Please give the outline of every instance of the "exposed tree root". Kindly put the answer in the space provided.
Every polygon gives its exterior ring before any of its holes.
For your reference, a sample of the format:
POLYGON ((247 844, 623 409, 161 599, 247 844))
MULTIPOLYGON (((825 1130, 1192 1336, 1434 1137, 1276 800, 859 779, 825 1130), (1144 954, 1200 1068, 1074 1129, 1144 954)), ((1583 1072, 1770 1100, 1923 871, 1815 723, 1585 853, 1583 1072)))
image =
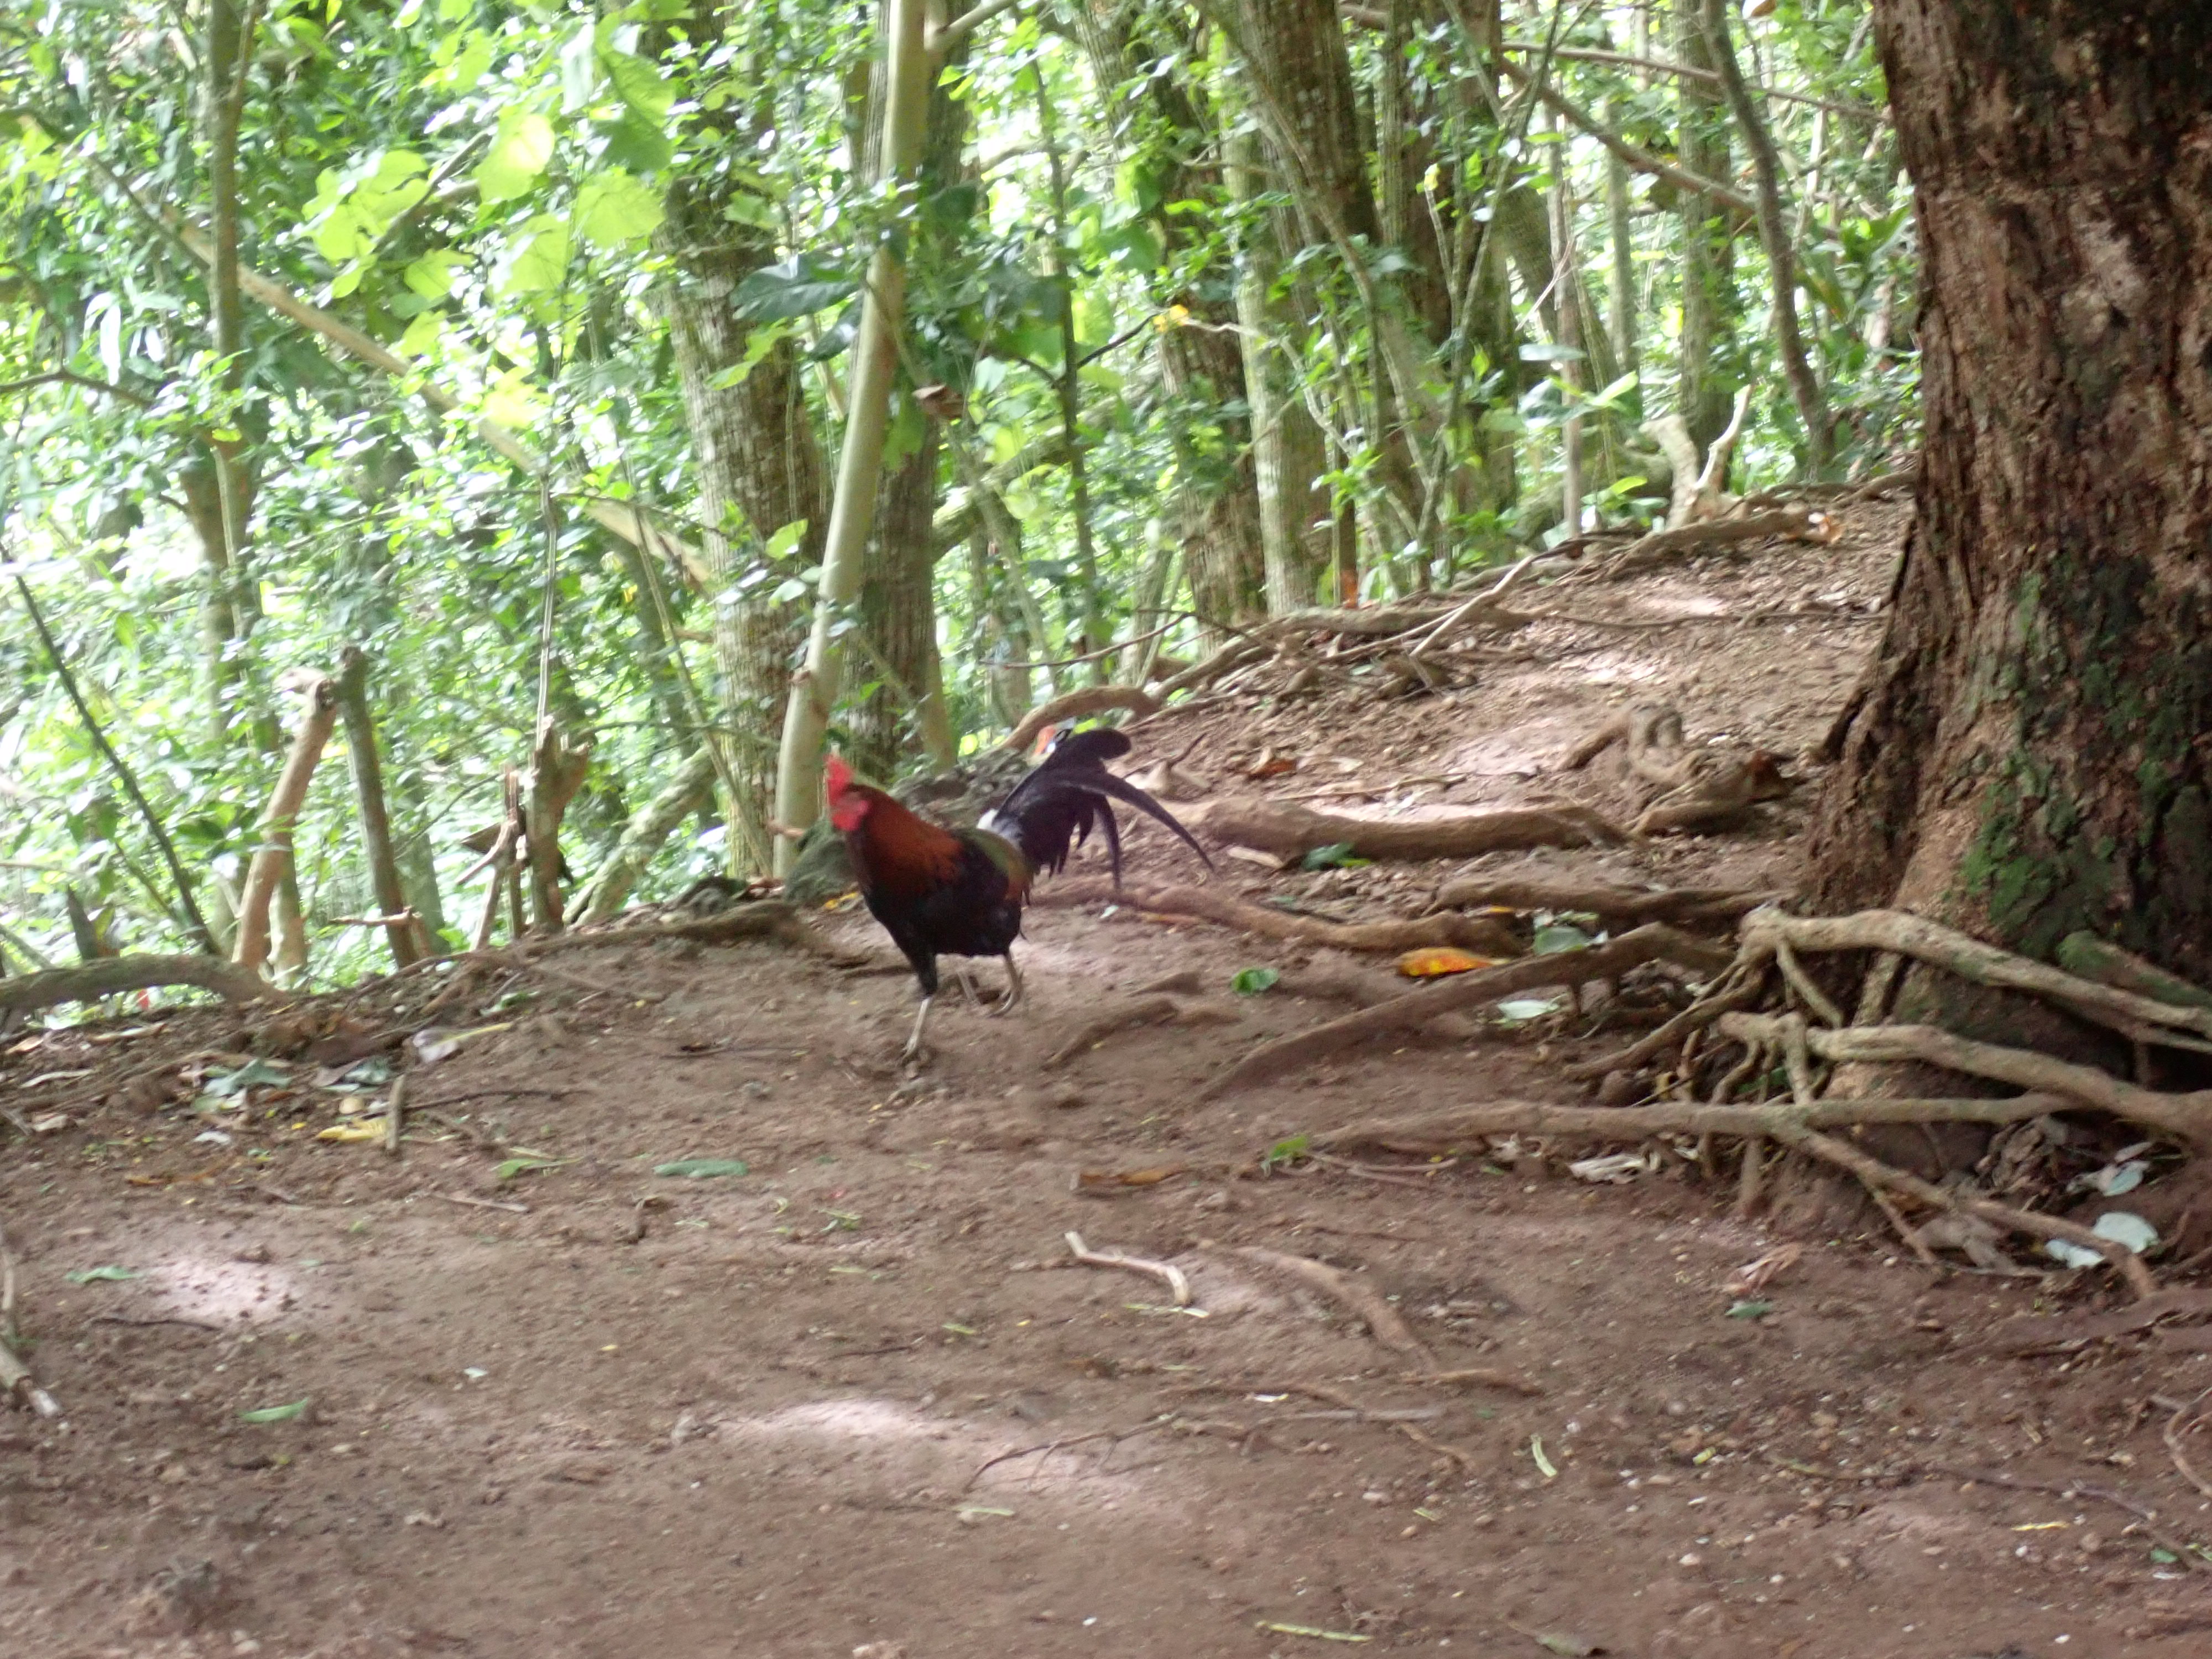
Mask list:
POLYGON ((1493 1102, 1436 1113, 1361 1121, 1310 1136, 1309 1145, 1318 1152, 1389 1151, 1407 1155, 1434 1156, 1469 1150, 1490 1135, 1522 1134, 1579 1137, 1630 1143, 1661 1134, 1772 1135, 1778 1127, 1792 1124, 1814 1129, 1863 1124, 1972 1121, 2000 1125, 2065 1109, 2069 1102, 2050 1095, 2025 1095, 2008 1099, 1836 1099, 1818 1101, 1809 1110, 1785 1102, 1758 1105, 1712 1105, 1686 1102, 1626 1108, 1586 1107, 1517 1101, 1493 1102))
POLYGON ((1139 718, 1158 713, 1163 706, 1161 700, 1141 688, 1117 685, 1085 687, 1070 691, 1029 711, 998 747, 1018 751, 1024 749, 1047 727, 1067 720, 1121 709, 1139 718))
POLYGON ((87 1000, 128 991, 174 985, 189 985, 215 992, 234 1003, 244 1003, 277 994, 252 969, 208 955, 130 955, 0 980, 0 1012, 33 1011, 67 1001, 87 1000))
POLYGON ((1753 891, 1719 888, 1683 888, 1643 890, 1564 878, 1469 877, 1445 883, 1435 901, 1440 908, 1475 908, 1494 906, 1524 911, 1594 914, 1610 927, 1661 921, 1681 926, 1735 922, 1747 912, 1784 896, 1773 891, 1753 891))
POLYGON ((1380 1293, 1337 1268, 1309 1258, 1256 1246, 1233 1247, 1235 1255, 1280 1274, 1292 1277, 1322 1293, 1363 1320, 1379 1345, 1413 1359, 1425 1367, 1433 1367, 1433 1357, 1380 1293))
POLYGON ((2031 993, 2060 1003, 2078 1014, 2130 1036, 2140 1036, 2146 1027, 2172 1026, 2212 1039, 2212 1006, 2184 1006, 2085 978, 2003 951, 1906 911, 1870 910, 1841 917, 1799 918, 1772 909, 1760 909, 1746 917, 1741 936, 1747 959, 1769 956, 1784 942, 1801 951, 1882 951, 1913 957, 1984 986, 2031 993))
POLYGON ((1212 804, 1201 819, 1206 833, 1225 842, 1251 847, 1288 859, 1300 857, 1318 848, 1343 844, 1355 856, 1376 860, 1418 860, 1470 857, 1489 852, 1547 847, 1576 847, 1625 842, 1626 835, 1596 811, 1577 805, 1503 809, 1443 818, 1371 820, 1320 813, 1298 805, 1263 800, 1231 799, 1212 804))
POLYGON ((1041 905, 1084 905, 1110 902, 1158 915, 1191 917, 1263 937, 1352 951, 1398 952, 1425 946, 1448 945, 1492 957, 1516 956, 1524 948, 1503 926, 1486 919, 1446 914, 1401 921, 1344 924, 1297 915, 1194 885, 1115 888, 1105 878, 1081 878, 1055 884, 1043 890, 1034 902, 1041 905))
MULTIPOLYGON (((1933 1025, 1895 1025, 1808 1031, 1807 1047, 1822 1060, 1878 1062, 1917 1061, 2065 1097, 2191 1142, 2201 1150, 2212 1141, 2212 1091, 2165 1094, 2127 1083, 2096 1068, 2061 1060, 2041 1053, 1965 1039, 1933 1025)), ((1740 1041, 1772 1044, 1779 1038, 1780 1021, 1771 1016, 1728 1012, 1716 1022, 1723 1033, 1740 1041)))
POLYGON ((1142 998, 1089 1023, 1042 1062, 1042 1070, 1056 1071, 1120 1031, 1135 1026, 1173 1019, 1182 1006, 1171 997, 1164 994, 1142 998))
POLYGON ((1301 1032, 1265 1043, 1217 1076, 1200 1093, 1210 1099, 1355 1046, 1381 1035, 1419 1029, 1439 1015, 1469 1008, 1519 991, 1555 986, 1579 987, 1593 981, 1615 979, 1630 969, 1662 957, 1701 972, 1717 972, 1729 963, 1725 950, 1662 924, 1653 922, 1601 945, 1523 959, 1460 975, 1301 1032))
POLYGON ((2143 1260, 2128 1247, 2079 1224, 1937 1185, 1881 1163, 1847 1143, 1794 1123, 1772 1131, 1776 1139, 1848 1170, 1864 1182, 1910 1196, 1928 1206, 1974 1216, 2005 1229, 2042 1238, 2063 1240, 2098 1252, 2141 1298, 2155 1294, 2157 1285, 2143 1260))

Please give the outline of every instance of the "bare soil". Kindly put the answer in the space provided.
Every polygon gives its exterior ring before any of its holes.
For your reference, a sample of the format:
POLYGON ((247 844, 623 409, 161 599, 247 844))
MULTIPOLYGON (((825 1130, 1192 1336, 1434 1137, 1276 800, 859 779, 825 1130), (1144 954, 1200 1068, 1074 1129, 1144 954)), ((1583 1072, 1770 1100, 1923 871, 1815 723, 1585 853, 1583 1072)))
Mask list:
MULTIPOLYGON (((402 1152, 320 1139, 342 1097, 317 1087, 298 1032, 215 1009, 141 1014, 18 1040, 0 1061, 0 1101, 104 1089, 65 1124, 0 1150, 0 1210, 18 1266, 19 1317, 62 1421, 0 1415, 0 1654, 61 1656, 1315 1656, 1358 1643, 1491 1656, 1609 1652, 1640 1659, 2198 1656, 2212 1643, 2211 1565, 2169 1545, 2212 1540, 2212 1507, 2176 1473, 2160 1433, 2173 1404, 2212 1382, 2196 1332, 2124 1335, 2064 1353, 2002 1357, 1990 1334, 2025 1313, 2077 1312, 2111 1293, 2078 1277, 1936 1274, 1881 1235, 1820 1236, 1747 1311, 1729 1274, 1782 1242, 1671 1156, 1661 1172, 1599 1188, 1566 1176, 1575 1149, 1522 1145, 1445 1164, 1261 1171, 1273 1143, 1389 1109, 1493 1097, 1583 1098, 1560 1069, 1621 1039, 1558 1022, 1344 1057, 1320 1075, 1201 1104, 1199 1088, 1258 1038, 1326 1018, 1342 1006, 1274 994, 1237 999, 1230 975, 1248 965, 1385 970, 1121 911, 1041 908, 1025 947, 1031 1001, 1018 1019, 988 1018, 949 996, 933 1029, 936 1062, 916 1079, 893 1058, 913 988, 900 975, 841 972, 772 944, 723 950, 625 946, 489 981, 437 1022, 495 1027, 410 1075, 413 1117, 402 1152), (1347 1310, 1236 1251, 1238 1245, 1327 1262, 1389 1297, 1434 1369, 1504 1372, 1533 1390, 1415 1380, 1347 1310), (1041 1063, 1073 1030, 1139 989, 1194 969, 1215 1021, 1118 1033, 1060 1073, 1041 1063), (1195 1305, 1138 1273, 1070 1265, 1064 1237, 1174 1262, 1195 1305), (194 1103, 206 1079, 273 1049, 235 1109, 194 1103), (1108 1195, 1075 1189, 1083 1172, 1169 1173, 1108 1195), (673 1161, 740 1158, 748 1167, 703 1179, 655 1174, 673 1161)), ((1837 548, 1769 547, 1610 586, 1549 590, 1530 605, 1665 626, 1542 623, 1470 689, 1377 703, 1353 690, 1233 701, 1147 726, 1141 760, 1206 737, 1186 766, 1216 786, 1326 800, 1334 811, 1427 811, 1438 803, 1632 805, 1615 757, 1561 776, 1558 754, 1624 700, 1670 696, 1693 739, 1734 738, 1795 754, 1816 742, 1870 646, 1899 508, 1856 511, 1837 548), (1257 785, 1236 775, 1264 750, 1299 769, 1257 785)), ((1618 879, 1790 885, 1800 799, 1737 833, 1483 861, 1618 879)), ((1348 918, 1417 911, 1462 865, 1274 875, 1241 860, 1221 880, 1348 918)), ((434 981, 367 988, 362 1024, 415 1024, 434 981)), ((1161 834, 1133 836, 1133 868, 1176 879, 1197 872, 1161 834)), ((828 924, 841 943, 889 955, 864 915, 828 924)))

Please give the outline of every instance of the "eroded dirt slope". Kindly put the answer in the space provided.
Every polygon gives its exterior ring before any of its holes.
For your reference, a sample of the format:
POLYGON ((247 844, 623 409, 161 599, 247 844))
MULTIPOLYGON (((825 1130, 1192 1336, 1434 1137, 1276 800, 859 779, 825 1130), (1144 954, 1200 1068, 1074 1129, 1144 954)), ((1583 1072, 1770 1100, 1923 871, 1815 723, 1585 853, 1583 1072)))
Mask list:
MULTIPOLYGON (((2212 1607, 2185 1545, 2212 1527, 2159 1439, 2167 1407, 2212 1382, 2203 1351, 2142 1334, 2026 1358, 1991 1351, 2004 1321, 2098 1294, 2070 1282, 1928 1273, 1877 1237, 1812 1240, 1756 1317, 1730 1316, 1729 1274, 1775 1245, 1680 1162, 1623 1187, 1588 1186, 1532 1146, 1433 1166, 1334 1164, 1263 1176, 1257 1156, 1283 1138, 1384 1110, 1500 1096, 1579 1100, 1559 1062, 1607 1043, 1548 1028, 1352 1055, 1268 1091, 1198 1099, 1225 1059, 1342 1005, 1228 992, 1240 968, 1308 966, 1306 952, 1097 908, 1038 910, 1025 952, 1033 1000, 1005 1023, 946 1000, 922 1079, 893 1067, 912 988, 772 945, 579 951, 441 1015, 445 1025, 501 1025, 410 1079, 416 1116, 401 1154, 314 1139, 341 1115, 311 1060, 279 1059, 234 1109, 192 1106, 208 1077, 234 1077, 257 1032, 219 1010, 85 1028, 15 1044, 0 1086, 27 1103, 144 1070, 0 1160, 0 1198, 37 1364, 66 1419, 0 1417, 0 1651, 29 1659, 104 1654, 677 1656, 1282 1656, 1334 1650, 1323 1635, 1489 1656, 1600 1650, 1646 1659, 1963 1659, 1967 1654, 2195 1656, 2212 1639, 2212 1607), (1134 1029, 1048 1073, 1066 1036, 1142 988, 1194 971, 1212 1022, 1134 1029), (1391 1300, 1424 1355, 1393 1352, 1339 1304, 1246 1254, 1252 1247, 1327 1262, 1391 1300), (1067 1265, 1066 1232, 1185 1269, 1194 1308, 1144 1274, 1067 1265), (1108 1196, 1076 1190, 1085 1172, 1159 1176, 1108 1196), (746 1174, 656 1175, 685 1159, 743 1160, 746 1174), (2141 1519, 2081 1481, 2159 1511, 2141 1519)), ((1269 747, 1301 762, 1266 789, 1370 811, 1566 797, 1619 808, 1615 762, 1563 779, 1557 752, 1626 697, 1671 695, 1692 730, 1795 752, 1817 738, 1870 641, 1893 517, 1832 550, 1784 549, 1552 597, 1559 608, 1637 620, 1830 607, 1832 617, 1621 629, 1546 623, 1468 690, 1395 705, 1228 702, 1152 728, 1146 742, 1215 781, 1269 747)), ((1788 883, 1797 803, 1735 835, 1489 860, 1644 879, 1788 883)), ((1223 880, 1348 914, 1408 914, 1454 866, 1276 876, 1231 861, 1223 880)), ((403 1023, 431 992, 401 982, 363 1000, 365 1013, 403 1023)), ((1189 876, 1158 835, 1138 832, 1139 867, 1189 876)), ((862 916, 832 934, 880 951, 862 916)))

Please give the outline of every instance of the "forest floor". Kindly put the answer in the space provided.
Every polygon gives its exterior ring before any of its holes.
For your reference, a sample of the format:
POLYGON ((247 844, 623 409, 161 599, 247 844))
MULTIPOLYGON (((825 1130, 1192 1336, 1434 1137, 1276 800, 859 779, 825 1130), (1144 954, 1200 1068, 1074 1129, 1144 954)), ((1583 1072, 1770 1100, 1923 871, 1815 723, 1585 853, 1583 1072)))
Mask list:
MULTIPOLYGON (((1819 1229, 1748 1317, 1726 1281, 1783 1240, 1680 1160, 1621 1185, 1590 1185, 1532 1145, 1441 1164, 1337 1162, 1263 1174, 1271 1144, 1369 1114, 1492 1097, 1585 1100, 1562 1063, 1619 1042, 1546 1023, 1456 1042, 1357 1051, 1276 1087, 1200 1100, 1224 1058, 1337 1011, 1289 994, 1230 995, 1237 969, 1297 967, 1322 954, 1096 906, 1032 914, 1023 1015, 1000 1022, 945 998, 920 1079, 895 1066, 914 993, 902 975, 854 975, 782 945, 626 946, 565 954, 436 1018, 482 1033, 410 1077, 411 1123, 401 1152, 317 1138, 343 1117, 300 1035, 214 1006, 20 1037, 0 1059, 0 1102, 103 1091, 0 1148, 0 1199, 35 1366, 64 1416, 0 1415, 0 1650, 15 1659, 106 1655, 527 1655, 559 1659, 1322 1655, 1339 1643, 1484 1656, 1606 1653, 1645 1659, 1926 1659, 2204 1653, 2212 1600, 2188 1540, 2212 1540, 2212 1508, 2175 1473, 2158 1404, 2212 1383, 2201 1332, 2136 1334, 2019 1357, 2006 1321, 2099 1305, 2088 1277, 1936 1273, 1873 1228, 1819 1229), (1044 1060, 1099 1010, 1193 969, 1219 1021, 1126 1030, 1054 1071, 1044 1060), (1388 1297, 1432 1362, 1420 1366, 1249 1247, 1324 1261, 1388 1297), (1144 1274, 1070 1263, 1065 1234, 1184 1268, 1193 1307, 1144 1274), (742 1160, 746 1172, 684 1178, 655 1171, 684 1159, 742 1160), (2163 1516, 2147 1533, 2114 1494, 2163 1516)), ((1795 754, 1818 741, 1875 641, 1903 508, 1855 509, 1837 546, 1771 545, 1516 601, 1664 626, 1535 625, 1469 688, 1408 702, 1225 700, 1140 732, 1142 762, 1206 738, 1183 769, 1217 785, 1372 812, 1565 799, 1622 810, 1619 755, 1562 776, 1559 753, 1631 698, 1671 697, 1691 730, 1795 754), (1237 777, 1265 749, 1299 765, 1259 785, 1237 777)), ((1739 832, 1478 861, 1644 883, 1794 884, 1804 792, 1739 832)), ((1412 915, 1457 864, 1281 874, 1228 859, 1218 881, 1346 915, 1412 915)), ((358 1018, 419 1024, 427 979, 365 987, 358 1018)), ((1149 825, 1131 837, 1134 872, 1195 880, 1197 865, 1149 825)), ((826 921, 842 945, 889 955, 865 914, 826 921)), ((1387 962, 1316 963, 1386 980, 1387 962)))

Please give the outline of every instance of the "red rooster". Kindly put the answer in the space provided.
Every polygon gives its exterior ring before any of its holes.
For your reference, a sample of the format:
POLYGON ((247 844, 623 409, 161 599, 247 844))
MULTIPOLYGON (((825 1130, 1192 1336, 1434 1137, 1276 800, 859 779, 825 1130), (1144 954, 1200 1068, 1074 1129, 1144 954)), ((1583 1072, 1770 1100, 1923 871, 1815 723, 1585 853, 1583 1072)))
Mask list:
POLYGON ((1128 737, 1109 727, 1063 736, 974 830, 949 830, 927 822, 882 790, 858 782, 847 763, 832 754, 825 769, 831 823, 845 838, 863 900, 913 966, 920 985, 921 1002, 902 1058, 916 1057, 939 981, 939 956, 1000 956, 1006 963, 1009 989, 995 1012, 1002 1014, 1020 1002, 1024 986, 1012 953, 1032 882, 1040 872, 1058 872, 1095 826, 1103 832, 1116 884, 1121 872, 1121 838, 1109 799, 1121 799, 1160 821, 1212 864, 1191 835, 1148 793, 1107 771, 1103 763, 1129 752, 1128 737))

